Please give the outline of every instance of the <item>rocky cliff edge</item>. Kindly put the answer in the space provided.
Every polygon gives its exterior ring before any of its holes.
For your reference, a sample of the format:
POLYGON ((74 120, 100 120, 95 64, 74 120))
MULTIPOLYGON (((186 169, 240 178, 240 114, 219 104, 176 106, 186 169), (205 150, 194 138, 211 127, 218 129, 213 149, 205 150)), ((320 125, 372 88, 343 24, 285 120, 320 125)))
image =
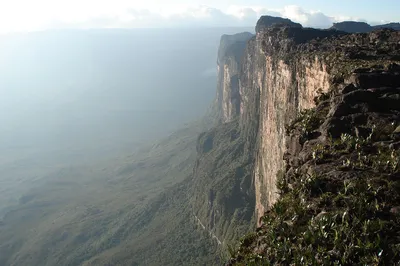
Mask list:
POLYGON ((347 34, 338 31, 310 29, 285 24, 263 27, 259 26, 255 38, 250 40, 244 53, 239 79, 240 106, 239 123, 244 139, 255 141, 255 145, 245 144, 254 148, 254 166, 253 177, 255 193, 256 211, 260 226, 255 233, 243 238, 238 249, 232 252, 231 264, 246 265, 253 263, 267 265, 287 265, 292 263, 302 265, 371 265, 393 265, 399 261, 400 239, 399 217, 400 195, 399 143, 400 113, 400 32, 388 29, 383 29, 361 34, 347 34))

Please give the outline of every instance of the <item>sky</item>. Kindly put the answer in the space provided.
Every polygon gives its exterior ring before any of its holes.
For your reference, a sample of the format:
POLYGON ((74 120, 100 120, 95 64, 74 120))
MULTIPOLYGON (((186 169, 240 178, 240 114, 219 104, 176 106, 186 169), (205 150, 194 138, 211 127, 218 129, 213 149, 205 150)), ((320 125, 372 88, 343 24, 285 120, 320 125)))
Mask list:
POLYGON ((330 27, 334 22, 346 20, 364 21, 375 24, 400 21, 400 0, 381 0, 377 1, 363 0, 265 0, 200 0, 190 1, 176 0, 42 0, 0 0, 0 33, 33 31, 50 29, 71 28, 126 28, 181 27, 201 27, 254 26, 261 15, 272 15, 286 17, 305 26, 324 28, 330 27))

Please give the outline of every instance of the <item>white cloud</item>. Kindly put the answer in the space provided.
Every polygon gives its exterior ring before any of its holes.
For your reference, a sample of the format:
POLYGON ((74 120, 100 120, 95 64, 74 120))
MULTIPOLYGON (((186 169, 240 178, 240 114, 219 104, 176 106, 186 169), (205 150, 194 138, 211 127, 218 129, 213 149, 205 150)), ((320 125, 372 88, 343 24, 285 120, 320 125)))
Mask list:
POLYGON ((348 20, 359 20, 361 19, 342 16, 329 16, 319 11, 307 10, 295 5, 286 6, 281 9, 270 9, 260 6, 231 6, 225 10, 215 8, 207 6, 156 6, 150 7, 140 6, 137 1, 115 0, 111 6, 108 1, 94 0, 83 1, 79 0, 60 1, 42 0, 27 2, 23 0, 15 0, 8 2, 14 4, 0 4, 0 32, 38 30, 50 28, 95 28, 116 27, 120 28, 143 27, 185 27, 202 26, 206 27, 219 26, 255 26, 256 22, 261 15, 283 16, 306 26, 325 28, 330 27, 333 22, 348 20), (19 8, 23 2, 25 8, 19 8), (32 2, 36 4, 25 5, 32 2))

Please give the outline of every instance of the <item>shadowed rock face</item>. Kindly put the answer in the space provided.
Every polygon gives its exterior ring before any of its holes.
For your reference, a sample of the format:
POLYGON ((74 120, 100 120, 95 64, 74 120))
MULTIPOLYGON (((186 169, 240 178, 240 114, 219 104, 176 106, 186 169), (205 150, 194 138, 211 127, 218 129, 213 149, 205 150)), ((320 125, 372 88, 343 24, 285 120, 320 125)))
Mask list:
POLYGON ((201 222, 206 230, 213 234, 218 240, 218 244, 223 244, 223 248, 231 241, 235 240, 256 225, 253 220, 255 203, 252 169, 254 168, 252 154, 248 153, 244 150, 244 145, 245 141, 240 133, 238 123, 238 118, 230 122, 221 124, 209 131, 204 133, 199 136, 197 148, 198 154, 193 173, 193 189, 191 198, 194 213, 201 222))
POLYGON ((240 112, 239 76, 241 63, 247 43, 254 35, 247 32, 232 35, 223 35, 220 42, 217 65, 218 72, 217 91, 214 107, 218 122, 215 127, 199 136, 197 147, 198 156, 193 173, 193 187, 192 204, 195 217, 201 222, 203 230, 207 231, 217 239, 217 243, 224 246, 242 235, 255 225, 254 216, 255 199, 254 194, 254 186, 252 182, 253 154, 245 150, 244 142, 255 143, 245 140, 239 130, 238 119, 240 112))
POLYGON ((254 35, 248 32, 242 32, 244 33, 240 33, 232 35, 225 35, 221 36, 220 44, 218 52, 218 63, 222 62, 227 59, 227 58, 232 56, 234 57, 239 61, 243 53, 245 45, 250 38, 254 35))
POLYGON ((334 25, 330 28, 333 29, 334 29, 347 32, 350 33, 356 33, 369 32, 373 30, 372 26, 371 26, 367 23, 363 22, 347 21, 343 21, 345 22, 334 23, 334 25))
POLYGON ((217 113, 218 120, 223 123, 232 121, 239 113, 240 101, 241 101, 239 93, 239 80, 238 76, 242 57, 248 40, 253 37, 253 34, 246 32, 233 35, 224 35, 221 37, 220 46, 218 52, 217 70, 218 74, 217 88, 217 92, 215 106, 217 113))
POLYGON ((277 26, 284 26, 291 27, 302 28, 302 25, 298 23, 293 22, 289 19, 282 18, 280 17, 266 16, 262 16, 258 21, 256 25, 256 32, 259 32, 266 28, 277 26))
POLYGON ((387 24, 379 25, 372 27, 375 29, 386 29, 384 28, 389 29, 400 30, 400 23, 389 23, 387 24))
POLYGON ((350 33, 367 33, 377 29, 391 29, 400 30, 400 23, 392 23, 380 25, 372 26, 367 23, 363 22, 349 21, 343 21, 345 22, 334 23, 334 25, 330 28, 333 29, 350 33))

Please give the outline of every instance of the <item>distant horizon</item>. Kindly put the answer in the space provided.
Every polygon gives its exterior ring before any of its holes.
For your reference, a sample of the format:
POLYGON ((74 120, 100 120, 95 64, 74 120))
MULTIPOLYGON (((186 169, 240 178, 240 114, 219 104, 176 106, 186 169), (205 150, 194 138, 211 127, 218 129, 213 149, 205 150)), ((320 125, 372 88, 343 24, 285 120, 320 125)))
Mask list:
MULTIPOLYGON (((189 30, 193 29, 200 30, 237 29, 244 29, 253 33, 255 33, 255 25, 231 26, 205 26, 199 25, 195 26, 165 27, 110 27, 101 28, 99 27, 85 28, 73 28, 75 27, 41 29, 28 31, 18 31, 4 32, 0 32, 0 36, 15 35, 21 35, 35 33, 53 32, 80 31, 113 31, 117 30, 124 31, 147 30, 172 30, 176 31, 183 30, 189 30)), ((331 26, 324 28, 318 28, 321 29, 328 29, 337 23, 347 22, 351 22, 366 23, 372 26, 391 24, 396 23, 400 24, 400 22, 396 21, 392 21, 380 23, 370 23, 363 21, 347 20, 334 22, 331 26)), ((308 26, 311 28, 317 28, 319 27, 308 26)))
POLYGON ((33 32, 57 29, 126 29, 139 28, 143 29, 164 28, 201 28, 254 27, 258 19, 263 15, 277 16, 290 19, 295 22, 300 23, 305 27, 328 28, 337 22, 348 21, 366 22, 371 25, 394 23, 400 20, 396 10, 400 9, 400 3, 393 0, 383 0, 378 3, 367 2, 356 0, 350 2, 342 0, 332 1, 302 0, 282 0, 278 3, 271 0, 243 0, 193 1, 189 4, 182 0, 172 0, 167 3, 160 0, 147 0, 144 4, 138 1, 116 0, 112 1, 106 0, 100 2, 93 0, 16 0, 6 3, 0 3, 0 33, 27 32, 33 32))
POLYGON ((133 28, 74 28, 54 28, 37 30, 27 31, 16 31, 4 33, 0 33, 0 37, 10 36, 27 35, 31 34, 65 32, 85 32, 94 31, 98 32, 117 31, 125 32, 130 31, 160 31, 164 30, 169 31, 180 31, 201 30, 219 30, 223 29, 230 30, 239 30, 238 33, 242 31, 241 30, 250 32, 255 34, 255 25, 251 26, 224 26, 204 27, 200 26, 190 27, 169 27, 161 28, 163 27, 133 28))

